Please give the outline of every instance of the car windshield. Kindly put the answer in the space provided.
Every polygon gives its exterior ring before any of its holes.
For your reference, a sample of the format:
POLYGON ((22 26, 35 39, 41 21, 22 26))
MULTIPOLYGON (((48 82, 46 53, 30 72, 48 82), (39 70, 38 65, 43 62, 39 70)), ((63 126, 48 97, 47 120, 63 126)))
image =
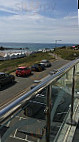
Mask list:
POLYGON ((24 69, 21 68, 16 69, 20 71, 24 69))
POLYGON ((5 73, 5 77, 8 77, 10 75, 7 73, 5 73))
POLYGON ((28 70, 30 68, 24 68, 24 70, 28 70))
POLYGON ((35 67, 39 66, 37 65, 39 64, 34 64, 35 67))
POLYGON ((4 77, 6 75, 4 74, 0 74, 0 79, 4 77))

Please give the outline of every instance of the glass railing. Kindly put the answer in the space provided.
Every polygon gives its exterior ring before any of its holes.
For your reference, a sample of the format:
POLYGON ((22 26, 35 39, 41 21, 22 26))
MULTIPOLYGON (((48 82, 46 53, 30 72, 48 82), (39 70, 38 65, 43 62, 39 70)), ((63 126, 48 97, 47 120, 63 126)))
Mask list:
POLYGON ((72 124, 74 109, 74 103, 79 94, 79 68, 79 61, 78 59, 71 62, 59 69, 57 73, 53 75, 51 75, 46 79, 31 90, 7 106, 1 110, 0 111, 0 138, 1 142, 12 142, 10 141, 19 142, 24 142, 22 141, 31 142, 57 142, 57 140, 66 121, 67 117, 70 111, 70 120, 72 124))
POLYGON ((55 81, 55 83, 52 83, 52 93, 53 91, 52 97, 52 101, 54 101, 53 104, 51 114, 51 129, 50 138, 51 142, 53 141, 51 140, 54 140, 61 126, 63 127, 64 124, 66 120, 65 121, 66 116, 68 113, 69 108, 71 103, 72 89, 72 84, 73 72, 73 68, 70 70, 62 76, 59 80, 55 81), (54 100, 55 97, 55 102, 54 100))

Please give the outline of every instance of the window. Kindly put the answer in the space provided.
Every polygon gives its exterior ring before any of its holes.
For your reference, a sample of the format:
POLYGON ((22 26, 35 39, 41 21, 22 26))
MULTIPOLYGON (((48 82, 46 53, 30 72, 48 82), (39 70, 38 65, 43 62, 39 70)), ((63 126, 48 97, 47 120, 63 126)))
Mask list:
POLYGON ((19 71, 20 71, 24 70, 21 68, 16 69, 19 71))
POLYGON ((6 75, 4 74, 0 74, 0 79, 4 77, 6 75))

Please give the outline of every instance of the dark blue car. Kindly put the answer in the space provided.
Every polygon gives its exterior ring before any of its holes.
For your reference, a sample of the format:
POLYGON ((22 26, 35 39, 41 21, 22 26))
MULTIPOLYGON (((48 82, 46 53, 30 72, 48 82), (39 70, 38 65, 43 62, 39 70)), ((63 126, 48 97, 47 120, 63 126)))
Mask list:
POLYGON ((42 71, 42 67, 38 64, 34 64, 31 68, 32 71, 39 71, 37 72, 42 71))
POLYGON ((41 66, 42 70, 45 70, 45 65, 40 63, 37 65, 41 66))

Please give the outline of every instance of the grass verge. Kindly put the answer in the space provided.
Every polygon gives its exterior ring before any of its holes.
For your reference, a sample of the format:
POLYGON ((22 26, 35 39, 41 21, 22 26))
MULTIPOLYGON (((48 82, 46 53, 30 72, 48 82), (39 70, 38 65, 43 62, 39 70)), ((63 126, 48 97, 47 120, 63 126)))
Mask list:
POLYGON ((62 58, 66 60, 74 60, 74 59, 79 57, 79 50, 73 50, 68 48, 66 49, 57 49, 55 50, 55 54, 56 54, 62 58))
POLYGON ((23 66, 30 66, 34 64, 35 63, 37 63, 44 59, 50 60, 54 60, 54 58, 50 55, 48 54, 50 53, 45 53, 39 52, 41 53, 35 53, 26 57, 17 59, 10 60, 4 61, 0 61, 0 72, 5 72, 9 73, 13 72, 18 68, 16 67, 23 66))

